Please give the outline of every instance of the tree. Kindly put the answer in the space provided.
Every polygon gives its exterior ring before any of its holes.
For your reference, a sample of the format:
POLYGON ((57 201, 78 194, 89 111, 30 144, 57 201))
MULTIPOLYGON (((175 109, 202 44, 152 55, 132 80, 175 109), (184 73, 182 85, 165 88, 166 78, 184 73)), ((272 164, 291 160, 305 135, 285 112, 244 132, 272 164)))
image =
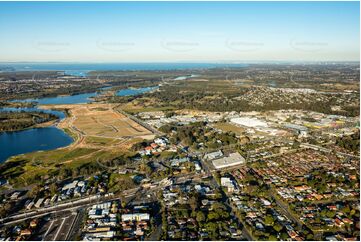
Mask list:
POLYGON ((274 224, 274 220, 272 216, 268 214, 265 218, 265 224, 271 226, 274 224))
POLYGON ((175 115, 176 113, 173 111, 169 111, 165 113, 165 117, 168 118, 169 118, 175 115))
POLYGON ((194 211, 196 210, 198 206, 198 202, 196 197, 195 196, 191 196, 189 200, 189 204, 192 210, 194 211))
POLYGON ((327 215, 328 218, 332 218, 337 214, 333 211, 327 211, 326 215, 327 215))
POLYGON ((0 206, 0 217, 3 218, 7 215, 10 210, 12 206, 10 203, 7 203, 2 206, 0 206))
POLYGON ((213 220, 218 220, 219 218, 219 217, 218 213, 214 212, 210 212, 207 217, 208 219, 208 221, 213 220))
POLYGON ((219 210, 222 211, 222 210, 226 210, 226 209, 225 205, 222 204, 218 202, 216 204, 215 202, 212 206, 212 207, 215 211, 219 212, 219 210))
POLYGON ((68 168, 64 168, 60 170, 59 175, 60 178, 63 179, 70 177, 72 174, 72 170, 68 168))
POLYGON ((306 237, 307 240, 313 240, 313 236, 314 237, 312 233, 309 233, 306 237))
POLYGON ((198 211, 196 217, 197 222, 199 223, 204 222, 206 218, 203 212, 202 211, 198 211))
POLYGON ((208 231, 211 235, 212 240, 213 239, 217 239, 215 238, 217 231, 218 227, 217 223, 213 222, 210 222, 205 225, 205 226, 208 231))
POLYGON ((54 183, 52 183, 49 187, 50 192, 53 197, 57 192, 57 185, 54 183))
POLYGON ((150 174, 152 172, 152 168, 150 167, 148 163, 142 163, 139 165, 139 169, 140 171, 145 173, 146 174, 150 174))
POLYGON ((282 235, 280 236, 283 241, 284 239, 284 241, 288 239, 289 237, 287 233, 284 232, 280 234, 282 235))
POLYGON ((273 227, 273 228, 276 232, 280 232, 282 230, 283 226, 278 223, 275 223, 273 227))
POLYGON ((278 238, 274 235, 270 235, 268 238, 269 241, 276 241, 277 239, 278 238))
POLYGON ((349 214, 350 212, 350 208, 347 204, 343 209, 342 207, 342 212, 346 213, 344 214, 349 214))
POLYGON ((123 209, 127 206, 126 205, 125 199, 122 199, 121 202, 121 206, 123 209))
POLYGON ((39 193, 41 189, 42 188, 38 185, 36 185, 28 192, 28 196, 30 197, 34 197, 33 198, 37 196, 39 193))

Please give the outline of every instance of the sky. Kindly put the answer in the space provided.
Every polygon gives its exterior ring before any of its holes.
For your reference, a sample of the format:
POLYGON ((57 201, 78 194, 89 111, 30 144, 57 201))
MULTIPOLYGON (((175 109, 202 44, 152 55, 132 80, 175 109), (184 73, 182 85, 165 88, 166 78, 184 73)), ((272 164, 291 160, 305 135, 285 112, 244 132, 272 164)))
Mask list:
POLYGON ((360 51, 360 9, 359 2, 0 2, 0 62, 183 62, 236 62, 259 61, 359 61, 360 51))

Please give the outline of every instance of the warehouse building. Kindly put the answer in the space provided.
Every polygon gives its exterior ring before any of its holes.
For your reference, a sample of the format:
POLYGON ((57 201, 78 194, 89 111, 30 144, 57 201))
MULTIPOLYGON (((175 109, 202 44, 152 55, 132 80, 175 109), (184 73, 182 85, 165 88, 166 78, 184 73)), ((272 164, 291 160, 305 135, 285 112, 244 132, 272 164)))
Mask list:
POLYGON ((238 153, 232 153, 227 157, 225 157, 211 161, 216 169, 220 169, 232 166, 244 164, 245 163, 245 159, 238 153))

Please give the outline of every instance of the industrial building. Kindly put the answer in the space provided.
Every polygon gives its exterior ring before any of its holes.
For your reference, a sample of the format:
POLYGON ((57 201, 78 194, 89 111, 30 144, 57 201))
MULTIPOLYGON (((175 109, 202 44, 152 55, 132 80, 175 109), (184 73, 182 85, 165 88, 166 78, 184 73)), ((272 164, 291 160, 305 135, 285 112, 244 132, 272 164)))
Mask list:
POLYGON ((212 161, 213 165, 216 169, 220 169, 236 165, 240 165, 245 163, 245 159, 238 153, 232 153, 227 157, 225 157, 218 159, 212 161))
POLYGON ((268 124, 265 122, 256 118, 242 117, 238 117, 240 118, 234 118, 230 119, 230 122, 239 125, 249 127, 255 128, 253 127, 268 127, 268 124))

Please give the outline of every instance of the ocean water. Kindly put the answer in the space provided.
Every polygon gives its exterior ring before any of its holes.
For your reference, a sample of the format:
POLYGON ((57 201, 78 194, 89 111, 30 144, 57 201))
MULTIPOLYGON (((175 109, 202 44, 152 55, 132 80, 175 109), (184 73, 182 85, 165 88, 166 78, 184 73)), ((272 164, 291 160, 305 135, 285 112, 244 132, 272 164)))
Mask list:
POLYGON ((114 71, 118 70, 122 71, 141 70, 178 70, 197 69, 216 68, 239 67, 243 67, 247 66, 246 64, 206 63, 0 63, 0 67, 8 67, 13 68, 14 71, 64 71, 66 74, 78 76, 86 76, 88 72, 93 71, 114 71))

